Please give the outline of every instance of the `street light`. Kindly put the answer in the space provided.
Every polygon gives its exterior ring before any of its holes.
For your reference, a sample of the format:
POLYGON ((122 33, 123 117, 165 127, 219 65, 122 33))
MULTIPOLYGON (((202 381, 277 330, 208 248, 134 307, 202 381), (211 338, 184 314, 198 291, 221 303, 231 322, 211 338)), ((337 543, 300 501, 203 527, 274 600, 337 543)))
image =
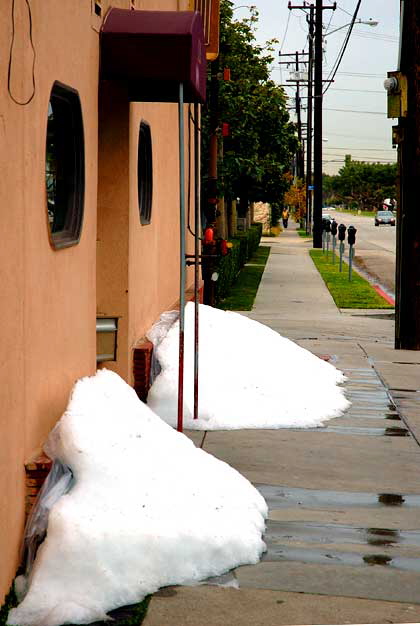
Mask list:
MULTIPOLYGON (((369 25, 373 27, 376 27, 379 23, 380 22, 373 20, 371 17, 370 19, 366 21, 359 19, 355 20, 354 24, 360 24, 369 25)), ((351 25, 352 21, 324 34, 323 36, 325 39, 325 37, 351 25)))
POLYGON ((256 5, 241 5, 232 8, 232 11, 236 11, 238 9, 243 8, 247 8, 251 10, 255 10, 257 8, 256 5))

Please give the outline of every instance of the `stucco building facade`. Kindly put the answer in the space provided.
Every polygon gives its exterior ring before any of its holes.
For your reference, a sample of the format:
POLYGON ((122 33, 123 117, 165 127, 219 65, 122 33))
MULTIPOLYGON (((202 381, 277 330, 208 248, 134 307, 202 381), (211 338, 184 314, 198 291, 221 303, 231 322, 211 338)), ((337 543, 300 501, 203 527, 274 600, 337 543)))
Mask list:
MULTIPOLYGON (((132 350, 163 311, 176 305, 179 293, 179 177, 177 104, 172 102, 136 102, 128 100, 126 90, 115 82, 100 80, 100 30, 111 4, 108 0, 44 0, 40 3, 9 0, 0 4, 0 71, 3 78, 0 92, 1 176, 0 193, 3 240, 0 265, 3 311, 1 330, 1 367, 0 538, 0 606, 19 564, 19 552, 25 520, 25 463, 39 452, 47 436, 65 408, 70 390, 77 379, 96 372, 96 316, 118 318, 118 359, 105 364, 132 384, 132 350), (140 141, 150 141, 150 152, 142 155, 153 169, 153 186, 139 192, 139 178, 145 175, 139 163, 140 141), (62 217, 58 206, 60 193, 66 194, 70 215, 62 217), (68 171, 83 188, 81 194, 72 195, 68 171), (146 202, 146 215, 142 214, 139 202, 146 202), (77 142, 73 136, 82 127, 82 135, 77 142)), ((186 11, 194 8, 188 0, 112 0, 112 7, 129 10, 186 11)), ((186 103, 184 111, 187 160, 189 111, 186 103)), ((186 172, 185 184, 193 190, 193 182, 186 172)), ((187 275, 187 288, 192 282, 192 270, 187 275)), ((187 250, 192 250, 192 241, 187 238, 187 250)))

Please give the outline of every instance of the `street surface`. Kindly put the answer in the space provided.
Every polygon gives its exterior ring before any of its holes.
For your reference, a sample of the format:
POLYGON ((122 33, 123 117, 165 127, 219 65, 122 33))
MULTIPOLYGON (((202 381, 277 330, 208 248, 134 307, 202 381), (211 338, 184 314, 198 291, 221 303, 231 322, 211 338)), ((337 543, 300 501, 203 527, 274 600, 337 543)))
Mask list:
MULTIPOLYGON (((347 227, 352 225, 357 229, 355 251, 355 262, 357 266, 363 269, 383 287, 388 292, 394 295, 395 291, 395 264, 396 242, 396 227, 385 225, 375 227, 373 217, 356 216, 336 211, 329 211, 329 214, 334 217, 338 224, 344 223, 347 227)), ((346 257, 348 250, 347 237, 346 239, 346 257)))

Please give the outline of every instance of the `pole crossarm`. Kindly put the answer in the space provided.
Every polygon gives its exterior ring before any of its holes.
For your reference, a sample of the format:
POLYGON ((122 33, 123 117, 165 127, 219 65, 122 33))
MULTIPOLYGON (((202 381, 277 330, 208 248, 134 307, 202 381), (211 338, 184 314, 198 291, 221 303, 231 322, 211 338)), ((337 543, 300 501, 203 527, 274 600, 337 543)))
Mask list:
MULTIPOLYGON (((289 10, 296 9, 300 9, 305 10, 314 6, 313 4, 306 2, 303 3, 303 5, 292 5, 290 1, 288 5, 289 10)), ((337 2, 335 2, 331 5, 322 6, 322 10, 327 9, 336 10, 337 6, 337 2)))

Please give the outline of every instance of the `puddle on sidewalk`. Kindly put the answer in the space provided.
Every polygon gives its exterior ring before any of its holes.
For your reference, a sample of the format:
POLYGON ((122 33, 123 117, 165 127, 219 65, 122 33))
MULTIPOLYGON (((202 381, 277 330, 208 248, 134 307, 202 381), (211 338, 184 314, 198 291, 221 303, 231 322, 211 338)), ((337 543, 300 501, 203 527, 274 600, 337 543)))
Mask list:
MULTIPOLYGON (((346 426, 324 426, 326 427, 309 428, 305 429, 305 432, 310 432, 333 433, 342 435, 365 436, 381 436, 404 437, 410 436, 408 429, 396 427, 381 428, 377 428, 346 426)), ((291 431, 297 432, 302 429, 288 429, 291 431)))
POLYGON ((403 531, 384 528, 362 528, 354 526, 330 523, 322 524, 314 522, 301 522, 268 520, 264 539, 269 547, 284 543, 285 541, 324 544, 354 544, 378 546, 394 546, 399 545, 420 547, 420 530, 403 531))
POLYGON ((397 506, 401 506, 413 508, 420 508, 420 495, 416 494, 375 493, 320 490, 261 484, 255 484, 257 488, 265 499, 270 510, 288 508, 299 506, 308 509, 321 508, 325 509, 345 507, 352 508, 371 508, 397 506))
POLYGON ((420 571, 420 559, 412 557, 391 556, 387 554, 376 553, 368 554, 360 554, 356 552, 348 552, 333 550, 329 550, 293 547, 285 545, 272 547, 268 547, 268 551, 264 554, 262 560, 267 562, 280 561, 297 561, 303 563, 308 563, 324 565, 344 565, 356 567, 383 566, 395 569, 419 573, 420 571))

